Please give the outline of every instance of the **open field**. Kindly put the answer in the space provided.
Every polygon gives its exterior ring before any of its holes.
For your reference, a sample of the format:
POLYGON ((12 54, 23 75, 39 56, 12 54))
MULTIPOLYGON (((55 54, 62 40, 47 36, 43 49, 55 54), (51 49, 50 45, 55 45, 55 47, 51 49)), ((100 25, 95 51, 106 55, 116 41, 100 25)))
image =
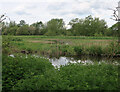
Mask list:
POLYGON ((111 48, 115 49, 114 46, 115 47, 117 40, 117 38, 111 37, 92 37, 76 36, 78 37, 73 36, 69 37, 71 36, 47 36, 49 37, 45 36, 10 36, 10 41, 11 43, 14 47, 11 48, 11 52, 9 53, 21 53, 21 51, 24 51, 26 53, 34 53, 46 55, 53 55, 51 56, 58 55, 76 55, 86 54, 84 55, 94 54, 98 51, 97 55, 98 54, 110 54, 112 55, 117 53, 118 55, 120 51, 114 52, 116 50, 110 51, 113 49, 111 48), (96 50, 92 51, 90 51, 94 49, 96 50), (110 47, 111 45, 112 47, 110 47))

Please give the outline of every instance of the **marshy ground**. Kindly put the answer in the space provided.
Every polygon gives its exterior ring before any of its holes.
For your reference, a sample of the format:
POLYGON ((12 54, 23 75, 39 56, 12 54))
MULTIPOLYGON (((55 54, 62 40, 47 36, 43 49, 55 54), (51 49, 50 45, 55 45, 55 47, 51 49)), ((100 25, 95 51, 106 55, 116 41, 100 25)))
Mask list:
POLYGON ((117 43, 117 38, 109 37, 77 37, 71 36, 73 37, 66 36, 68 37, 61 36, 57 37, 57 36, 52 37, 42 36, 4 36, 2 46, 3 44, 3 50, 2 48, 3 54, 2 58, 3 66, 3 82, 2 80, 3 86, 3 90, 57 90, 119 90, 119 76, 118 78, 119 73, 118 69, 119 69, 119 58, 118 56, 116 60, 114 57, 120 54, 120 45, 119 47, 117 43), (72 63, 74 62, 69 62, 69 60, 74 61, 76 56, 78 56, 77 57, 76 61, 80 61, 79 62, 72 63), (94 64, 84 64, 83 61, 86 62, 90 62, 94 61, 94 64), (53 67, 56 63, 60 66, 57 68, 53 67), (52 57, 52 59, 48 58, 45 58, 46 56, 51 57, 52 57), (99 57, 99 60, 98 58, 96 59, 92 57, 94 57, 99 57), (103 61, 104 59, 104 62, 100 62, 98 61, 103 61), (44 57, 44 58, 40 58, 41 56, 44 57), (61 66, 58 64, 62 63, 61 66), (89 56, 89 58, 87 57, 85 56, 89 56), (66 66, 66 62, 68 63, 66 66), (15 57, 12 56, 14 55, 15 57), (104 57, 105 59, 102 58, 104 57))

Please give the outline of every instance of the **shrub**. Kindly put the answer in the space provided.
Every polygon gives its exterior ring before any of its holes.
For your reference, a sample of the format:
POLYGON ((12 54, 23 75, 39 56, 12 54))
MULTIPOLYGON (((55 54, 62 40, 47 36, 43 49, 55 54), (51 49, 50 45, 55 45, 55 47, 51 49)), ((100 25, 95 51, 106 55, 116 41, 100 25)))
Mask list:
POLYGON ((78 46, 74 47, 74 50, 78 56, 79 55, 84 54, 84 50, 83 46, 78 46))
POLYGON ((118 89, 118 77, 117 79, 118 74, 117 67, 113 65, 101 63, 102 64, 86 65, 86 66, 76 63, 78 64, 69 64, 68 66, 62 67, 60 69, 60 75, 64 76, 63 79, 64 80, 69 80, 69 85, 68 83, 69 89, 76 90, 114 90, 118 89))
POLYGON ((27 58, 23 57, 22 58, 18 57, 12 58, 13 57, 3 56, 3 68, 2 66, 3 72, 2 71, 3 77, 3 90, 10 90, 18 81, 19 80, 31 77, 32 76, 39 75, 43 74, 46 70, 47 69, 49 69, 54 68, 48 60, 40 58, 38 59, 30 57, 27 58))
POLYGON ((66 66, 61 66, 59 70, 50 70, 50 69, 46 71, 45 72, 44 74, 40 75, 33 76, 27 79, 20 80, 13 88, 15 90, 118 90, 118 74, 117 67, 113 65, 107 64, 101 63, 103 64, 87 65, 85 66, 78 63, 74 64, 70 64, 66 66))
POLYGON ((3 35, 2 44, 2 53, 5 54, 9 54, 11 46, 11 41, 10 43, 11 38, 8 36, 9 37, 4 37, 3 35))
POLYGON ((13 88, 13 90, 61 90, 66 89, 67 86, 66 81, 68 80, 63 80, 59 74, 57 70, 49 70, 45 72, 44 75, 40 75, 34 76, 28 79, 22 80, 19 81, 13 88))
POLYGON ((74 55, 74 48, 71 46, 67 45, 63 45, 59 48, 61 50, 59 51, 63 51, 61 52, 65 54, 63 55, 74 55))
POLYGON ((12 38, 11 41, 24 41, 20 38, 12 38))
POLYGON ((101 56, 99 55, 103 54, 103 52, 102 47, 98 46, 92 46, 88 48, 89 54, 92 55, 96 55, 101 56))
POLYGON ((115 56, 119 54, 120 54, 120 45, 116 42, 111 42, 110 45, 109 45, 104 49, 105 53, 106 54, 110 56, 115 56))

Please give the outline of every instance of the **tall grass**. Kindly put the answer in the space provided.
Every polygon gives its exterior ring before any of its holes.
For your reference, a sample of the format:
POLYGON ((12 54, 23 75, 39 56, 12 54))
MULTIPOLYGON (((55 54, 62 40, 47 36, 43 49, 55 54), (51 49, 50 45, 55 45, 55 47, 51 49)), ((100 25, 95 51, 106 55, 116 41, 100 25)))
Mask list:
MULTIPOLYGON (((81 38, 76 40, 71 38, 72 39, 67 39, 70 37, 57 37, 60 39, 52 39, 56 37, 53 37, 53 38, 41 36, 27 36, 29 37, 21 36, 17 36, 13 37, 9 37, 8 41, 6 41, 7 37, 6 36, 3 40, 3 53, 22 53, 20 52, 24 51, 28 54, 32 54, 36 53, 44 55, 53 56, 59 56, 64 55, 68 56, 79 55, 95 55, 99 56, 103 55, 108 56, 116 56, 120 54, 120 47, 117 43, 115 39, 114 37, 113 40, 109 40, 112 38, 105 40, 103 40, 104 38, 98 41, 97 42, 97 37, 96 40, 94 40, 90 39, 93 37, 86 37, 85 40, 81 37, 79 37, 81 38), (49 41, 47 40, 51 41, 51 42, 51 43, 45 43, 44 41, 49 41), (56 41, 56 43, 52 43, 52 42, 53 41, 56 41), (31 41, 36 41, 37 39, 37 42, 33 42, 31 41)), ((99 37, 98 38, 99 40, 99 37)))
MULTIPOLYGON (((7 40, 3 41, 3 47, 5 47, 3 50, 3 52, 7 53, 7 51, 13 53, 21 53, 21 51, 25 51, 27 53, 32 54, 37 53, 39 54, 52 56, 67 55, 71 56, 74 55, 96 55, 100 56, 101 55, 114 56, 120 54, 120 47, 116 42, 115 38, 111 38, 108 37, 108 39, 103 37, 104 38, 96 38, 96 40, 91 40, 95 37, 85 37, 85 39, 84 41, 84 37, 76 37, 81 39, 74 40, 72 36, 70 40, 69 37, 59 37, 56 39, 52 39, 55 38, 57 37, 53 37, 39 36, 27 36, 29 37, 21 36, 16 36, 14 37, 8 37, 10 38, 9 41, 13 47, 8 46, 7 40), (51 43, 44 43, 44 41, 49 41, 47 40, 51 41, 51 43), (52 43, 52 40, 55 41, 56 41, 56 43, 52 43), (36 40, 38 41, 34 43, 31 41, 36 41, 36 40), (102 39, 98 41, 97 40, 97 39, 102 39), (111 39, 112 39, 114 40, 112 41, 111 39), (108 40, 103 40, 106 39, 108 40), (65 44, 68 43, 67 45, 65 44), (5 46, 4 45, 5 42, 5 46), (63 43, 60 43, 61 42, 63 43)), ((7 39, 7 37, 3 38, 6 39, 7 39)))

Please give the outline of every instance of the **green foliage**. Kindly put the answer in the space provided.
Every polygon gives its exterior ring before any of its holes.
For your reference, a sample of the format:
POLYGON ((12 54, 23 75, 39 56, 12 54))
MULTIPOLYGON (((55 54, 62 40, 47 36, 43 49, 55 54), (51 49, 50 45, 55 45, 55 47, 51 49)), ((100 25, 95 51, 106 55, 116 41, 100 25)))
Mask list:
POLYGON ((19 22, 18 26, 22 26, 26 25, 26 22, 24 20, 20 20, 20 24, 19 22))
POLYGON ((74 48, 72 46, 66 45, 61 45, 63 46, 59 46, 59 50, 62 51, 62 55, 71 56, 69 55, 74 55, 74 48))
POLYGON ((42 75, 40 75, 34 76, 30 78, 25 80, 21 80, 14 86, 13 90, 59 90, 66 89, 64 88, 68 85, 66 85, 66 81, 64 80, 62 80, 61 76, 58 71, 59 70, 54 70, 56 69, 52 70, 48 70, 42 75))
POLYGON ((69 26, 70 24, 72 28, 71 29, 73 30, 71 30, 74 36, 95 36, 93 35, 97 36, 101 36, 104 35, 106 30, 107 30, 107 26, 105 21, 103 20, 98 19, 100 18, 93 18, 91 15, 89 16, 84 19, 77 19, 79 18, 74 19, 69 22, 69 26))
POLYGON ((1 73, 3 74, 2 78, 3 82, 2 80, 3 83, 2 84, 3 90, 11 90, 11 89, 19 80, 29 78, 33 76, 44 74, 45 71, 49 69, 53 69, 53 67, 47 59, 43 59, 41 58, 37 59, 30 57, 27 58, 23 57, 18 57, 18 56, 14 58, 6 56, 7 55, 3 55, 3 60, 1 61, 3 61, 2 65, 3 63, 2 69, 5 70, 1 73))
POLYGON ((99 55, 99 57, 102 53, 103 55, 103 51, 101 47, 102 46, 92 46, 88 48, 89 54, 90 55, 99 55))
POLYGON ((60 70, 50 70, 50 69, 44 72, 44 74, 33 76, 29 78, 20 80, 13 88, 13 90, 47 90, 118 90, 118 74, 117 67, 113 65, 109 65, 102 63, 103 64, 87 65, 85 66, 78 63, 74 64, 70 64, 66 66, 61 66, 60 70))
POLYGON ((84 50, 83 46, 76 46, 75 48, 74 46, 74 51, 75 51, 77 55, 81 55, 84 54, 84 50))
POLYGON ((93 35, 97 37, 102 37, 103 36, 101 32, 99 33, 100 34, 96 33, 93 35))
POLYGON ((16 35, 29 35, 30 34, 29 31, 29 26, 28 25, 24 25, 20 27, 17 29, 16 35))
POLYGON ((68 56, 77 55, 102 55, 114 56, 119 54, 120 53, 119 48, 120 50, 118 43, 116 42, 117 38, 109 37, 87 37, 81 36, 83 37, 69 36, 47 36, 27 36, 10 36, 9 35, 9 40, 7 41, 4 39, 8 39, 8 37, 4 35, 3 40, 3 52, 7 51, 6 54, 8 51, 9 55, 10 53, 14 53, 18 52, 25 51, 30 54, 30 53, 34 54, 34 52, 37 52, 38 54, 54 56, 64 55, 68 56), (7 43, 11 46, 4 46, 5 45, 4 43, 7 43), (114 45, 111 45, 112 40, 114 41, 114 45), (9 49, 10 51, 6 50, 9 49), (54 39, 56 40, 53 40, 54 39))
POLYGON ((68 86, 69 84, 69 89, 76 90, 116 90, 118 88, 117 81, 118 81, 117 77, 118 73, 117 71, 117 67, 116 67, 112 65, 108 65, 103 63, 103 64, 98 65, 98 64, 85 66, 78 64, 71 64, 67 66, 63 67, 60 68, 60 74, 66 77, 63 77, 63 80, 69 80, 68 86), (110 75, 112 76, 109 76, 110 75), (108 83, 109 82, 111 83, 108 83))
POLYGON ((5 54, 9 54, 11 46, 11 37, 8 36, 8 37, 3 36, 2 41, 2 53, 5 54))
POLYGON ((24 41, 22 39, 18 38, 13 38, 10 40, 15 41, 24 41))
POLYGON ((118 23, 115 23, 117 24, 112 25, 109 29, 106 34, 109 36, 118 36, 118 23))
POLYGON ((30 26, 36 28, 32 31, 34 32, 33 35, 44 35, 46 32, 46 27, 42 22, 42 21, 34 23, 30 26))
POLYGON ((64 32, 65 26, 64 28, 64 23, 63 19, 51 19, 51 20, 47 22, 47 30, 48 30, 46 34, 44 35, 56 36, 54 35, 59 35, 63 34, 64 36, 64 32))
POLYGON ((2 31, 3 36, 4 35, 16 35, 16 32, 18 28, 17 24, 13 21, 12 21, 8 24, 9 23, 4 23, 2 31))
POLYGON ((103 54, 103 51, 101 46, 93 46, 95 45, 88 47, 82 46, 78 46, 74 47, 74 51, 76 52, 76 55, 96 55, 101 56, 99 55, 103 54))
POLYGON ((116 54, 120 54, 120 47, 119 43, 115 42, 111 42, 109 46, 107 47, 105 51, 107 52, 105 53, 108 53, 113 56, 118 55, 116 54))
POLYGON ((116 30, 116 25, 108 29, 107 22, 106 24, 105 20, 100 20, 100 19, 95 17, 94 19, 91 15, 87 17, 86 17, 83 19, 75 18, 77 19, 72 19, 69 23, 70 27, 71 25, 70 29, 67 29, 65 25, 65 21, 64 23, 63 19, 52 19, 49 21, 45 23, 42 22, 42 21, 34 23, 30 25, 26 24, 27 23, 23 20, 21 20, 19 24, 15 23, 16 22, 4 23, 2 34, 5 35, 38 35, 55 36, 61 35, 74 36, 114 36, 119 32, 115 31, 114 30, 114 29, 116 30), (114 35, 112 35, 112 34, 114 31, 114 35))
POLYGON ((74 55, 75 52, 78 55, 84 54, 97 55, 105 54, 110 55, 120 54, 120 47, 118 43, 114 42, 109 45, 105 47, 103 47, 106 42, 104 42, 103 46, 97 46, 92 44, 92 46, 88 47, 87 46, 87 45, 82 46, 75 44, 75 40, 78 43, 84 43, 82 39, 87 39, 87 42, 89 42, 91 38, 94 42, 95 39, 99 39, 103 40, 108 39, 115 39, 117 38, 107 37, 74 37, 76 36, 71 37, 67 36, 68 37, 60 36, 56 37, 50 36, 49 37, 45 36, 37 36, 39 37, 33 36, 21 36, 11 37, 3 36, 3 55, 2 59, 3 63, 2 69, 3 67, 3 80, 2 78, 3 86, 3 91, 14 90, 32 90, 30 91, 37 90, 117 90, 119 89, 118 82, 118 66, 111 64, 103 64, 105 63, 90 65, 83 65, 78 63, 74 64, 70 64, 67 66, 61 66, 60 69, 55 69, 50 62, 46 59, 29 57, 29 55, 26 59, 25 56, 20 57, 20 55, 15 55, 15 58, 10 57, 4 54, 9 54, 13 45, 17 47, 17 49, 19 49, 23 48, 27 51, 31 52, 36 51, 54 53, 56 54, 58 48, 58 51, 62 51, 62 53, 66 53, 66 55, 74 55), (58 40, 54 40, 57 42, 55 44, 49 44, 45 43, 33 43, 28 41, 35 40, 37 40, 44 41, 49 39, 61 39, 63 42, 65 38, 69 43, 68 45, 62 44, 56 44, 57 43, 59 43, 58 40))

